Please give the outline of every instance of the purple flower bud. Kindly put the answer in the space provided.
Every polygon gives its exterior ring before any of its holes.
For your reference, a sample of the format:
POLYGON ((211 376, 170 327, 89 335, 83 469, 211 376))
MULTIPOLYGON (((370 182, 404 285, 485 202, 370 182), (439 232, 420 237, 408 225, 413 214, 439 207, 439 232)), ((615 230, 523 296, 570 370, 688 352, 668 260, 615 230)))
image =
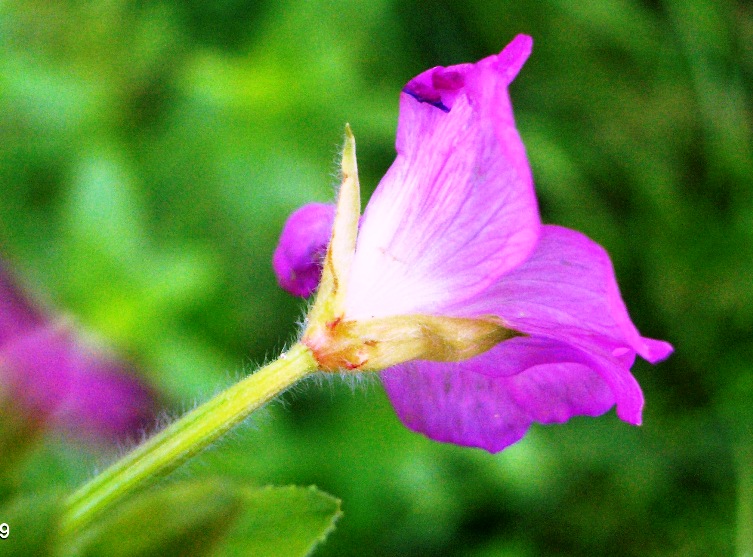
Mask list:
POLYGON ((331 204, 311 203, 296 210, 288 219, 284 227, 276 250, 273 256, 273 267, 279 283, 282 288, 295 296, 308 297, 316 290, 321 276, 322 262, 329 240, 335 213, 335 206, 331 204))

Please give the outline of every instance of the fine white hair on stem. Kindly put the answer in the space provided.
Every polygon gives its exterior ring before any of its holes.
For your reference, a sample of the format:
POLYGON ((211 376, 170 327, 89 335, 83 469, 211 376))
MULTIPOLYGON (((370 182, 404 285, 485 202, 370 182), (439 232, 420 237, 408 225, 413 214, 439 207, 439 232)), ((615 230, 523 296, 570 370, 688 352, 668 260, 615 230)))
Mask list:
MULTIPOLYGON (((217 382, 212 389, 200 389, 205 392, 197 393, 190 402, 184 402, 174 409, 163 408, 157 413, 153 422, 142 428, 139 432, 118 440, 113 450, 98 456, 91 468, 91 477, 95 476, 104 470, 112 463, 123 457, 153 436, 166 428, 186 414, 197 408, 231 386, 275 359, 265 356, 263 365, 257 365, 249 360, 233 371, 226 370, 223 380, 217 382)), ((271 404, 278 403, 285 405, 284 392, 254 412, 218 439, 199 452, 203 452, 212 449, 222 443, 237 438, 240 428, 247 428, 258 429, 259 421, 267 418, 269 414, 268 409, 271 404)), ((283 344, 283 349, 277 354, 282 354, 290 348, 296 342, 292 340, 283 344)))

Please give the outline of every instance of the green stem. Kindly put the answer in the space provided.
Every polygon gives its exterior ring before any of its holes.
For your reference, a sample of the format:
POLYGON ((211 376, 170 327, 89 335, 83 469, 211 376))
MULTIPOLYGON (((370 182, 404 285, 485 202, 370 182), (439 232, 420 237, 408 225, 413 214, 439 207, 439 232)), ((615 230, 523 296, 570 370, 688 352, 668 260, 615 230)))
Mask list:
POLYGON ((302 344, 296 344, 279 358, 226 390, 192 411, 141 445, 76 491, 68 501, 61 527, 63 534, 70 534, 86 526, 99 514, 149 481, 167 474, 209 445, 257 409, 296 382, 317 369, 317 365, 310 350, 302 344))

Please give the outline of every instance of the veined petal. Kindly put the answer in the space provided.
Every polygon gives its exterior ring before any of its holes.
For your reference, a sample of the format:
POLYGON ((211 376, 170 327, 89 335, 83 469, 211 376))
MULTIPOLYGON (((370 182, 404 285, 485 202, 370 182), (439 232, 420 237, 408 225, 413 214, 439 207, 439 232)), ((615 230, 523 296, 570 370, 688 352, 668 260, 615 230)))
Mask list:
POLYGON ((68 331, 57 330, 53 327, 44 325, 15 336, 3 345, 0 355, 0 375, 7 394, 13 397, 11 402, 17 405, 33 420, 47 421, 59 406, 62 400, 68 395, 71 385, 73 371, 69 354, 69 347, 73 340, 72 334, 68 331))
POLYGON ((529 259, 496 282, 493 286, 473 300, 454 305, 448 312, 467 316, 493 314, 501 317, 508 327, 529 334, 547 336, 584 349, 602 351, 631 363, 631 351, 654 363, 668 356, 673 348, 667 343, 642 337, 632 322, 620 295, 611 262, 605 250, 583 234, 563 227, 547 225, 543 227, 539 243, 529 259))
POLYGON ((519 337, 504 342, 486 353, 460 363, 410 362, 382 372, 383 383, 397 414, 406 426, 435 440, 483 448, 491 452, 497 452, 522 438, 532 423, 561 423, 576 415, 598 416, 607 411, 620 398, 630 406, 630 413, 637 409, 639 421, 642 398, 640 390, 630 374, 625 372, 618 363, 605 358, 599 361, 581 351, 549 339, 519 337), (616 398, 615 390, 621 391, 616 398))
POLYGON ((409 82, 401 96, 396 160, 378 186, 363 217, 346 300, 346 318, 357 319, 419 313, 434 314, 447 303, 461 301, 477 294, 527 258, 538 240, 540 224, 530 169, 515 123, 507 88, 530 53, 531 38, 520 35, 500 54, 473 64, 431 69, 409 82))
POLYGON ((296 296, 309 297, 316 289, 320 280, 323 261, 332 230, 336 207, 334 204, 312 203, 300 208, 290 215, 284 226, 278 245, 273 256, 273 266, 279 285, 288 292, 296 296))
POLYGON ((504 379, 496 379, 485 375, 464 373, 460 364, 426 362, 409 362, 382 372, 382 380, 391 402, 398 416, 405 426, 434 440, 472 447, 479 447, 491 452, 497 452, 521 439, 533 421, 517 407, 504 385, 504 379))

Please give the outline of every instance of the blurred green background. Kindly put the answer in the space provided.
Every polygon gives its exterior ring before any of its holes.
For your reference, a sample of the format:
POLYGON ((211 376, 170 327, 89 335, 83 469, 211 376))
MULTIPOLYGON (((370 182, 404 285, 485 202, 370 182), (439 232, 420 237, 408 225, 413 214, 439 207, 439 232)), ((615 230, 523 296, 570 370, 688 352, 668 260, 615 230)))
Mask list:
MULTIPOLYGON (((161 395, 166 417, 178 415, 275 355, 293 339, 305 305, 277 288, 269 260, 288 212, 306 202, 332 200, 338 150, 346 121, 355 132, 366 199, 394 157, 398 93, 408 79, 430 66, 472 61, 499 51, 520 31, 534 36, 534 53, 511 89, 518 125, 529 152, 545 221, 580 229, 610 250, 627 305, 642 334, 672 341, 677 353, 655 368, 639 361, 633 369, 648 399, 642 428, 629 427, 613 417, 574 420, 565 426, 535 427, 523 441, 498 455, 431 442, 401 427, 375 378, 351 386, 336 378, 304 384, 176 474, 186 476, 220 475, 257 484, 313 484, 343 499, 344 516, 317 556, 731 555, 753 549, 753 158, 752 151, 753 5, 742 0, 489 1, 346 0, 195 0, 7 1, 0 2, 0 250, 28 285, 133 362, 161 395)), ((51 435, 28 459, 18 478, 28 491, 76 485, 115 456, 113 450, 82 446, 51 435)))

